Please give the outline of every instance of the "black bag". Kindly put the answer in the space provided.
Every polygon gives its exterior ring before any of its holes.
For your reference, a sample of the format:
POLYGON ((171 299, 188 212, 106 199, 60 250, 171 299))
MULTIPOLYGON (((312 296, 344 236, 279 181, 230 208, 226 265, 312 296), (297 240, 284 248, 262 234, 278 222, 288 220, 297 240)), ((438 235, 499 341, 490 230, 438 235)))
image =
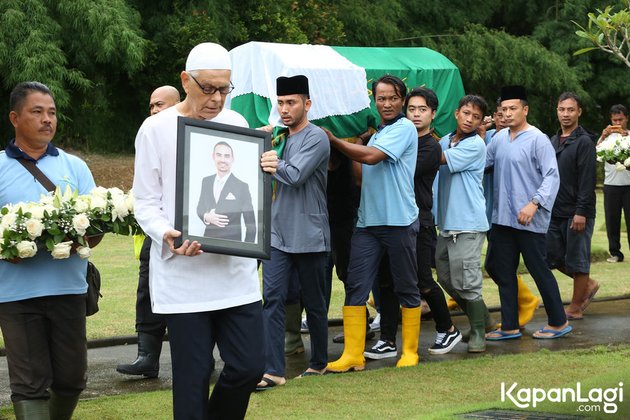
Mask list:
POLYGON ((98 300, 102 296, 100 292, 101 284, 101 278, 100 273, 93 263, 88 261, 86 279, 88 287, 87 293, 86 304, 86 316, 91 316, 99 311, 98 300))
MULTIPOLYGON (((103 296, 100 294, 101 282, 100 273, 93 263, 88 261, 86 280, 88 287, 86 301, 86 316, 91 316, 99 311, 98 302, 99 298, 103 296)), ((21 158, 17 160, 49 191, 54 192, 56 188, 54 184, 48 178, 35 164, 33 161, 27 160, 21 158)))

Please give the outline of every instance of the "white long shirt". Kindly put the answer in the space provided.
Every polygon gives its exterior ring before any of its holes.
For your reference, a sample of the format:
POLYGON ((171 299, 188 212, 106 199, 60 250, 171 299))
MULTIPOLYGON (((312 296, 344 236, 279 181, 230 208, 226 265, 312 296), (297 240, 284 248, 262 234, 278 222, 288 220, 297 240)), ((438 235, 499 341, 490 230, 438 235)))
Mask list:
MULTIPOLYGON (((218 310, 260 301, 261 298, 256 259, 207 253, 192 257, 173 255, 163 240, 164 233, 174 228, 176 177, 177 119, 180 114, 174 106, 146 119, 138 131, 135 142, 136 153, 133 189, 135 198, 135 215, 141 227, 152 240, 150 263, 150 290, 153 313, 186 313, 218 310)), ((246 127, 248 123, 241 115, 233 111, 225 109, 211 121, 246 127)))

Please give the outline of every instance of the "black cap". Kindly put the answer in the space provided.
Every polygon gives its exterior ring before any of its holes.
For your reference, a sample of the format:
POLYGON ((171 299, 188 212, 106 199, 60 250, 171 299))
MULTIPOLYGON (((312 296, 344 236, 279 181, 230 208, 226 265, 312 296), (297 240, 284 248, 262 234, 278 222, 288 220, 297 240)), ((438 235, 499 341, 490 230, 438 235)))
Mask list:
POLYGON ((503 101, 513 99, 527 100, 527 92, 524 86, 518 85, 512 85, 510 86, 505 86, 501 88, 501 95, 500 99, 503 101))
POLYGON ((277 96, 280 96, 296 94, 302 94, 309 95, 309 91, 308 78, 303 75, 299 75, 291 77, 278 77, 276 82, 277 86, 277 96))

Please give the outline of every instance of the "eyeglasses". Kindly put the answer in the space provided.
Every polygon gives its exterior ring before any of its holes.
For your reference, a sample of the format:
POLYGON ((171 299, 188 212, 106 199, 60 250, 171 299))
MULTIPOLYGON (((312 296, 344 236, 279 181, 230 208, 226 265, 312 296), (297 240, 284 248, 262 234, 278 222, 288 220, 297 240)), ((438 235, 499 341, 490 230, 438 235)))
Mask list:
POLYGON ((218 90, 221 95, 226 95, 233 91, 234 87, 231 81, 229 86, 216 87, 211 85, 204 86, 199 83, 195 77, 191 73, 187 73, 195 82, 197 84, 204 94, 209 95, 214 95, 218 90))

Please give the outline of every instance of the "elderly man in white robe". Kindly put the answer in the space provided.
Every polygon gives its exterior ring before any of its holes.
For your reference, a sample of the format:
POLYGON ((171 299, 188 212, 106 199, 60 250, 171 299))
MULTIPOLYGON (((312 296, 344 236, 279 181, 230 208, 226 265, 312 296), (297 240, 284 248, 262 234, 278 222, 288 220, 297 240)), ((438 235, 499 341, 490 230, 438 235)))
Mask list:
MULTIPOLYGON (((204 418, 244 418, 250 396, 264 370, 262 306, 256 259, 205 253, 198 242, 186 240, 177 248, 174 241, 182 234, 174 229, 176 168, 177 120, 180 116, 246 127, 248 123, 239 113, 223 108, 227 94, 232 90, 230 54, 221 45, 203 42, 192 49, 180 77, 186 97, 182 102, 145 120, 136 137, 136 154, 134 184, 133 188, 136 199, 136 216, 143 229, 152 240, 150 263, 150 286, 153 311, 164 315, 168 326, 173 372, 173 410, 175 419, 204 418), (226 364, 209 398, 211 352, 215 341, 226 364)), ((273 175, 277 165, 276 152, 272 151, 261 155, 261 169, 273 175)))

